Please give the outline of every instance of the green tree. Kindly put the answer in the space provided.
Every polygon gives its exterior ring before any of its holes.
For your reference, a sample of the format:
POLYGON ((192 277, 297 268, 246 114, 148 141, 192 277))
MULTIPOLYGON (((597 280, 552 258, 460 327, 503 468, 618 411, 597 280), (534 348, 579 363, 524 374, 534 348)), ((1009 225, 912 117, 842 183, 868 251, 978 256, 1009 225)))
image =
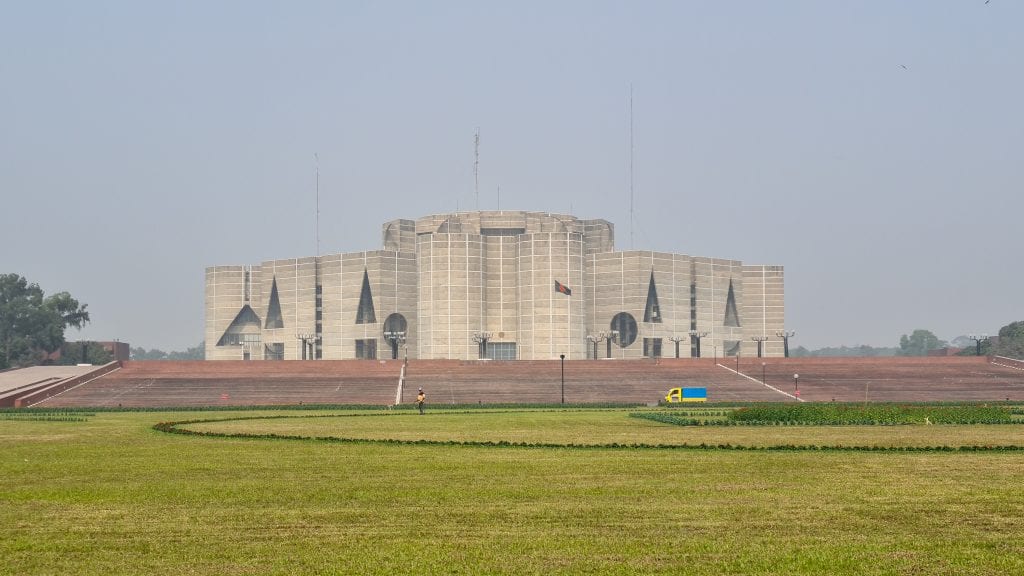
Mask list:
POLYGON ((900 348, 897 355, 902 356, 923 356, 927 355, 928 351, 941 348, 948 344, 940 340, 929 330, 917 329, 910 335, 902 335, 900 339, 900 348))
POLYGON ((1024 321, 1017 321, 1000 328, 998 340, 992 347, 992 353, 996 355, 1010 357, 1020 359, 1024 359, 1024 321))
POLYGON ((130 349, 130 358, 133 360, 162 360, 167 359, 167 353, 159 349, 147 350, 142 346, 130 349))
POLYGON ((173 360, 205 360, 205 341, 198 343, 197 346, 188 348, 184 351, 175 351, 168 354, 168 359, 173 360))
POLYGON ((131 348, 130 353, 131 360, 205 360, 205 342, 200 342, 197 346, 188 348, 184 351, 173 351, 169 353, 158 349, 147 350, 142 347, 131 348))
POLYGON ((35 365, 41 362, 47 355, 59 349, 64 343, 64 333, 67 327, 80 328, 90 321, 86 304, 81 304, 65 291, 46 297, 39 286, 16 274, 1 274, 0 279, 0 368, 35 365))
POLYGON ((74 365, 80 363, 86 363, 96 365, 103 365, 113 360, 113 355, 109 352, 98 342, 84 342, 65 343, 61 350, 61 357, 56 363, 62 365, 74 365))

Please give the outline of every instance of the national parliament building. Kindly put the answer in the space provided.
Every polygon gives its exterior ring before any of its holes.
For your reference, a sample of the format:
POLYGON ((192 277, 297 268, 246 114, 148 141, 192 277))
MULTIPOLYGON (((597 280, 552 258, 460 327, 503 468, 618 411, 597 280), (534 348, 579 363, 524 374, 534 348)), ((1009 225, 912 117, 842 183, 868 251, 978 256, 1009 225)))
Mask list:
POLYGON ((205 357, 212 360, 347 359, 558 359, 676 357, 755 355, 760 345, 765 356, 783 356, 783 342, 775 333, 784 330, 784 279, 782 266, 746 265, 739 261, 650 251, 615 251, 613 224, 603 219, 584 220, 568 215, 514 211, 484 211, 433 215, 414 220, 395 220, 384 224, 382 250, 267 261, 256 265, 207 267, 205 285, 205 357))

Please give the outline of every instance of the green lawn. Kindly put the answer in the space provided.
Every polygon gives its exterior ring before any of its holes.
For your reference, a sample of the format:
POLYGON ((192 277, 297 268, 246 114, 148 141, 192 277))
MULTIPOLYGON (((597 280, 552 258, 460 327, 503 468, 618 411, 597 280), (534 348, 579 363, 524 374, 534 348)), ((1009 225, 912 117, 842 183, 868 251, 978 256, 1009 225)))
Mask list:
MULTIPOLYGON (((241 439, 171 435, 151 429, 159 421, 230 417, 231 413, 98 413, 84 422, 0 421, 0 574, 349 574, 353 573, 536 574, 1001 574, 1024 573, 1024 496, 1024 452, 957 453, 753 452, 603 448, 519 448, 241 439)), ((347 437, 566 443, 694 443, 695 434, 748 434, 746 442, 791 443, 790 434, 873 442, 916 445, 1024 444, 1018 426, 795 427, 681 428, 628 417, 628 411, 506 411, 498 412, 409 414, 251 420, 189 425, 193 429, 347 437)), ((237 412, 236 416, 311 416, 317 412, 237 412)))

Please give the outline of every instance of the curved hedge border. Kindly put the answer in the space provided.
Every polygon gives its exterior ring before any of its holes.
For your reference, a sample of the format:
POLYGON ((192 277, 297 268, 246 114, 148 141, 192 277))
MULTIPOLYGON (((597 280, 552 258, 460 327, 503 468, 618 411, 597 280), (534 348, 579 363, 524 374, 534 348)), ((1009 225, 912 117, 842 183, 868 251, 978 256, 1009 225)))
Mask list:
MULTIPOLYGON (((195 424, 246 420, 292 418, 307 418, 311 416, 266 416, 216 419, 198 419, 157 423, 152 428, 160 432, 190 436, 237 439, 270 440, 292 440, 347 444, 374 444, 420 446, 452 446, 498 448, 586 449, 706 450, 750 451, 757 452, 792 451, 855 452, 1024 452, 1024 446, 1012 445, 930 446, 913 446, 905 447, 883 446, 808 445, 786 444, 771 446, 753 446, 727 443, 717 444, 666 444, 620 443, 586 444, 536 442, 435 440, 423 439, 413 440, 354 438, 327 436, 306 436, 268 433, 263 434, 207 432, 184 429, 179 427, 195 424)), ((313 417, 338 417, 342 415, 322 415, 313 417)))

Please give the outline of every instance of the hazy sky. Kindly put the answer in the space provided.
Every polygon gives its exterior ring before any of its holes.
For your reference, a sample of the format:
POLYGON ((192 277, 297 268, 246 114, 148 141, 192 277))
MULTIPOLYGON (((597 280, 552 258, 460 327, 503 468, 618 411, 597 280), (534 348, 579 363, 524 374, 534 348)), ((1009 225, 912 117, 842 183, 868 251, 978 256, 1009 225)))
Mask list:
POLYGON ((384 221, 478 207, 473 185, 473 134, 481 130, 479 209, 498 209, 508 209, 558 212, 613 221, 619 249, 649 249, 786 266, 787 327, 798 332, 793 345, 896 345, 901 334, 923 327, 946 339, 1024 319, 1022 247, 1024 204, 1024 2, 1004 0, 838 1, 516 2, 65 2, 0 0, 0 271, 22 274, 49 293, 66 290, 88 305, 93 323, 68 338, 117 339, 148 348, 182 350, 203 340, 204 267, 315 254, 315 160, 319 154, 321 253, 379 249, 384 221), (630 226, 630 85, 633 105, 635 225, 630 226))

